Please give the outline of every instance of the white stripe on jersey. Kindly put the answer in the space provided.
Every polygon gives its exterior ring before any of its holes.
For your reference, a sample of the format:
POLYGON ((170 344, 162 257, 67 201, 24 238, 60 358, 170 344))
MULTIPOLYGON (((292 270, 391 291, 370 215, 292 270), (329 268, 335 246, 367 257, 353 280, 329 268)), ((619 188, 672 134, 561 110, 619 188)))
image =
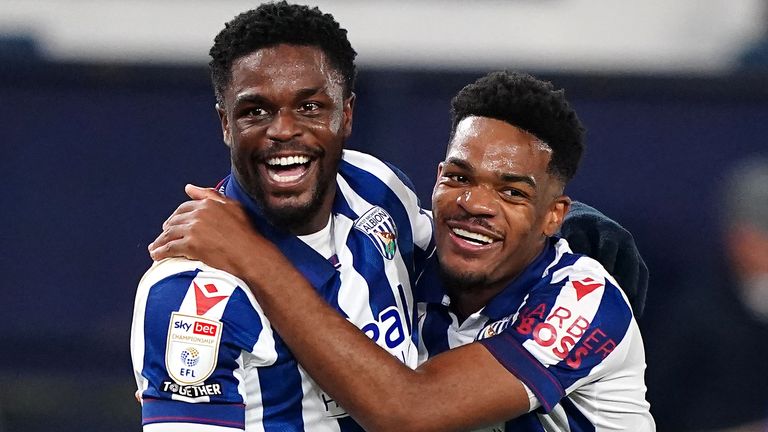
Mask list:
MULTIPOLYGON (((356 166, 363 167, 368 172, 376 176, 393 191, 404 205, 412 226, 413 238, 414 245, 423 250, 427 249, 431 241, 432 235, 431 229, 419 229, 423 222, 423 217, 417 205, 419 200, 414 191, 407 187, 387 164, 370 155, 356 151, 350 150, 344 150, 344 159, 356 166)), ((431 218, 431 212, 428 213, 431 218)))
MULTIPOLYGON (((413 319, 406 311, 412 311, 413 297, 410 279, 402 276, 409 274, 398 247, 393 258, 384 262, 384 270, 391 291, 395 301, 404 331, 407 332, 407 323, 413 319), (402 303, 401 296, 398 289, 398 285, 402 285, 406 303, 402 303)), ((362 290, 355 284, 350 284, 346 282, 350 276, 356 280, 361 280, 360 284, 364 283, 364 278, 353 269, 348 266, 339 269, 341 275, 345 296, 339 295, 339 304, 345 312, 357 310, 363 310, 370 315, 370 309, 368 305, 368 289, 362 290), (352 301, 346 301, 348 296, 355 299, 359 305, 364 298, 365 303, 364 307, 349 308, 341 303, 343 299, 347 305, 352 301)), ((338 188, 346 199, 349 206, 356 214, 361 215, 374 206, 365 200, 356 193, 340 175, 337 179, 338 188)), ((398 359, 413 369, 417 366, 417 349, 409 342, 403 355, 398 359)), ((391 352, 391 346, 388 350, 384 337, 380 337, 377 343, 384 348, 391 352)), ((343 219, 352 226, 353 221, 338 214, 336 220, 343 219)), ((377 321, 379 317, 367 316, 364 322, 377 321)), ((345 255, 351 256, 351 252, 344 243, 343 250, 345 255)), ((406 341, 411 341, 411 334, 406 334, 406 341)), ((398 179, 397 184, 402 184, 398 179)), ((362 321, 356 321, 359 325, 362 321)))

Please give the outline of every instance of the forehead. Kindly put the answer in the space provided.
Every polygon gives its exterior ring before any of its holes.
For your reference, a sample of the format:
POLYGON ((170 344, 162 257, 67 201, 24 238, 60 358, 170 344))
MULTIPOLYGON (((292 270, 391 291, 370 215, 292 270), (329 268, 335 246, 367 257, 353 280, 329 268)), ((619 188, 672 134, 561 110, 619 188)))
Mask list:
POLYGON ((467 162, 475 168, 501 173, 545 173, 551 156, 551 149, 544 143, 533 135, 504 121, 485 117, 470 116, 461 120, 457 126, 454 136, 449 145, 446 159, 457 159, 467 162))
POLYGON ((231 78, 228 90, 236 94, 246 88, 261 87, 265 89, 269 88, 275 90, 288 90, 294 88, 328 88, 328 91, 341 90, 342 75, 332 67, 325 53, 319 48, 311 46, 281 44, 272 47, 262 48, 235 60, 231 67, 231 78))

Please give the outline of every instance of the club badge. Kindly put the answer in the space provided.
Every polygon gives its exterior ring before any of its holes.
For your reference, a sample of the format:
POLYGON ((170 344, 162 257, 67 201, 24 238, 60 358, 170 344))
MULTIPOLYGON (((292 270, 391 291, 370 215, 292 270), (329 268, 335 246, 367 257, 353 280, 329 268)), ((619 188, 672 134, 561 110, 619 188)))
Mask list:
POLYGON ((372 240, 377 249, 385 259, 391 260, 394 258, 397 248, 397 229, 393 219, 383 208, 376 206, 369 210, 354 222, 354 228, 362 232, 372 240))

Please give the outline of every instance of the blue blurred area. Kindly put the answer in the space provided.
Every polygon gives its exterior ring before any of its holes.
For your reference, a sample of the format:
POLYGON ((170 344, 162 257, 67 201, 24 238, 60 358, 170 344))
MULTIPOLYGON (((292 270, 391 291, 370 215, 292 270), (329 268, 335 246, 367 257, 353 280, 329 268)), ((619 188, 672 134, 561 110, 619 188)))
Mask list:
MULTIPOLYGON (((0 201, 0 269, 3 299, 0 303, 4 331, 0 332, 0 431, 138 430, 139 414, 127 345, 135 285, 150 262, 145 246, 159 233, 161 223, 185 197, 183 187, 186 182, 212 186, 229 171, 228 150, 224 147, 206 69, 197 67, 121 66, 29 62, 0 68, 0 171, 5 188, 0 201)), ((544 74, 567 93, 588 128, 588 148, 582 166, 569 190, 571 196, 593 205, 632 230, 652 273, 645 320, 680 325, 666 311, 665 299, 688 274, 695 273, 713 254, 718 232, 715 216, 723 168, 746 155, 768 154, 765 138, 768 128, 768 76, 745 74, 707 78, 544 74)), ((428 205, 437 162, 442 158, 449 133, 449 102, 453 94, 483 73, 364 70, 359 75, 353 136, 348 147, 367 151, 394 163, 413 179, 423 202, 428 205)), ((646 335, 648 350, 663 349, 653 335, 646 335)))

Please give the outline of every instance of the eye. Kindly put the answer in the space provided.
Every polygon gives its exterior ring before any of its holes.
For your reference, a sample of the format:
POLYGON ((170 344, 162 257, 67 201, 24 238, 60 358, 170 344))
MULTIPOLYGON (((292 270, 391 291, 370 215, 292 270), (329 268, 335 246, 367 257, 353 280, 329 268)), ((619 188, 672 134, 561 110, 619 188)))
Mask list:
POLYGON ((248 116, 257 117, 263 117, 269 114, 268 113, 265 109, 264 109, 260 107, 252 107, 254 108, 249 108, 246 112, 247 117, 248 116))
POLYGON ((465 176, 461 174, 449 173, 445 173, 444 172, 443 177, 449 181, 464 184, 462 183, 467 183, 469 179, 465 176))
POLYGON ((300 105, 299 111, 305 113, 314 113, 320 110, 321 106, 319 103, 315 102, 305 102, 300 105))
POLYGON ((514 188, 511 188, 507 189, 501 190, 501 194, 506 198, 511 199, 516 199, 527 198, 529 197, 527 193, 518 189, 514 188))

